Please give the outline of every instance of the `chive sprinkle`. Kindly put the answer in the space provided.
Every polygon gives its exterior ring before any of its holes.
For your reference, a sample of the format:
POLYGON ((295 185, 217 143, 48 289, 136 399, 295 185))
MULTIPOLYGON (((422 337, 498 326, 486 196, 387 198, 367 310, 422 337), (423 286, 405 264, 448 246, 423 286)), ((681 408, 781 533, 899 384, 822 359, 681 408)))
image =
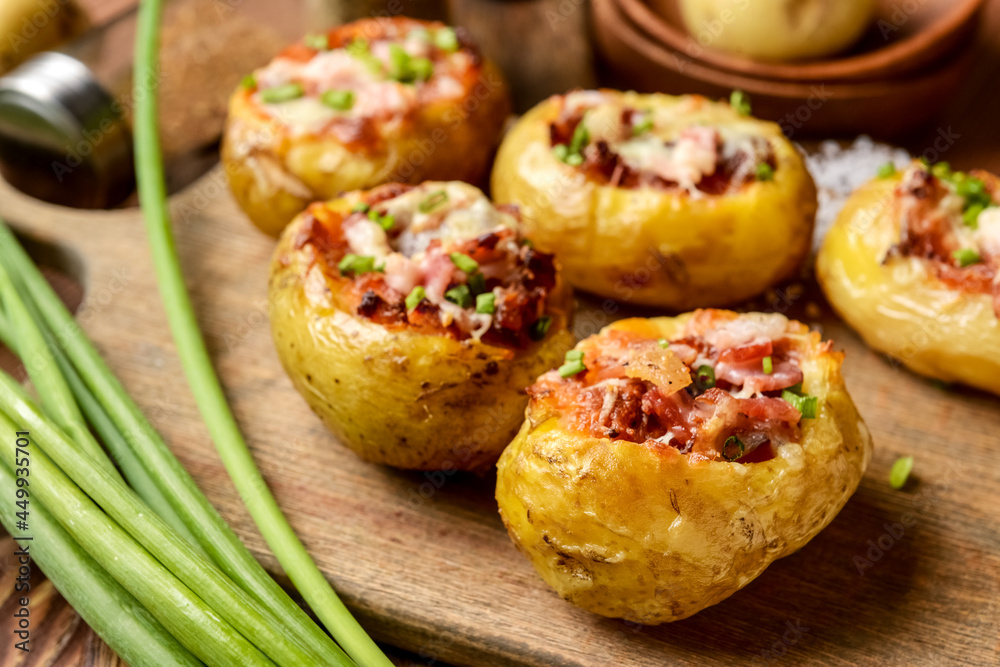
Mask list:
POLYGON ((257 83, 255 75, 251 73, 243 77, 241 81, 241 87, 245 89, 250 90, 256 89, 257 83))
POLYGON ((291 101, 299 98, 304 95, 304 89, 302 85, 298 83, 290 83, 284 85, 271 88, 260 91, 260 97, 263 102, 270 104, 276 104, 291 101))
POLYGON ((816 417, 818 409, 818 398, 814 396, 802 396, 785 389, 782 393, 781 398, 792 405, 801 413, 803 418, 812 419, 816 417))
POLYGON ((358 202, 351 209, 352 213, 366 213, 370 210, 370 206, 364 202, 358 202))
POLYGON ((551 317, 544 315, 537 320, 531 327, 529 331, 529 337, 533 340, 537 341, 543 339, 547 333, 551 325, 551 317))
POLYGON ((433 210, 442 204, 448 201, 448 193, 444 190, 439 190, 430 194, 419 203, 418 208, 419 212, 423 213, 427 213, 433 210))
MULTIPOLYGON (((462 284, 445 291, 445 299, 458 305, 463 308, 469 308, 472 304, 472 297, 468 285, 462 284)), ((481 312, 478 308, 479 301, 477 297, 477 312, 481 312)), ((478 295, 481 297, 487 295, 478 295)))
POLYGON ((565 162, 569 154, 569 147, 565 144, 558 144, 552 147, 552 152, 555 157, 559 160, 565 162))
POLYGON ((478 263, 472 258, 465 254, 457 252, 452 252, 449 256, 454 265, 460 270, 471 275, 478 271, 479 267, 478 263))
POLYGON ((426 81, 430 79, 433 74, 433 63, 430 59, 423 57, 416 58, 413 58, 410 63, 410 70, 414 79, 420 81, 426 81))
POLYGON ((413 310, 426 296, 426 292, 424 286, 415 286, 406 298, 405 303, 407 311, 413 310))
POLYGON ((457 34, 453 28, 449 27, 445 27, 434 32, 434 42, 437 47, 444 51, 449 53, 457 51, 459 47, 459 42, 457 34))
POLYGON ((587 128, 582 120, 577 125, 572 136, 568 149, 570 154, 579 154, 589 141, 590 136, 587 128))
POLYGON ((658 343, 661 348, 666 349, 669 347, 669 341, 665 338, 660 338, 659 340, 658 338, 658 343))
POLYGON ((913 468, 914 460, 913 456, 899 457, 893 464, 890 473, 890 485, 895 489, 902 489, 905 485, 913 468))
POLYGON ((876 173, 878 178, 883 179, 889 178, 895 175, 898 172, 894 163, 890 161, 882 165, 878 168, 876 173))
POLYGON ((761 163, 757 166, 756 173, 757 180, 764 182, 773 180, 774 174, 774 170, 768 163, 761 163))
POLYGON ((772 374, 773 370, 773 361, 771 355, 764 357, 762 361, 763 372, 766 374, 772 374))
POLYGON ((978 229, 978 220, 979 216, 986 208, 982 203, 976 203, 971 205, 963 211, 962 216, 963 224, 973 229, 978 229))
POLYGON ((586 369, 583 359, 584 355, 583 351, 579 350, 569 350, 565 356, 565 363, 559 367, 558 371, 561 377, 566 378, 576 375, 586 369))
POLYGON ((372 256, 359 255, 348 252, 338 264, 338 268, 343 275, 353 274, 356 275, 374 271, 375 267, 375 258, 372 256))
POLYGON ((354 92, 347 90, 330 90, 325 92, 321 95, 320 99, 323 104, 336 110, 345 111, 349 110, 353 107, 354 101, 354 92))
POLYGON ((485 276, 481 273, 478 272, 468 276, 467 285, 468 283, 470 289, 473 294, 478 295, 486 291, 485 276))
POLYGON ((735 434, 727 438, 722 447, 722 455, 725 460, 730 461, 736 461, 745 453, 745 444, 735 434))
POLYGON ((304 45, 314 50, 323 51, 329 50, 329 39, 327 34, 309 34, 304 37, 303 40, 304 45))
POLYGON ((967 267, 978 263, 981 261, 981 257, 974 249, 968 248, 963 248, 953 252, 952 256, 958 263, 960 267, 967 267))
POLYGON ((476 312, 483 314, 491 314, 495 313, 495 295, 492 291, 476 295, 476 312))
POLYGON ((699 390, 703 392, 715 387, 716 381, 714 370, 710 365, 702 365, 696 370, 696 374, 694 380, 695 385, 699 390))
POLYGON ((646 112, 641 121, 633 126, 632 131, 633 136, 639 136, 653 129, 654 123, 651 112, 646 112))
POLYGON ((752 109, 749 96, 743 91, 736 89, 738 90, 733 90, 730 96, 730 105, 739 115, 748 116, 752 114, 752 109))
POLYGON ((382 227, 382 229, 388 232, 393 228, 395 220, 394 216, 389 214, 379 212, 373 209, 368 211, 368 218, 382 227))

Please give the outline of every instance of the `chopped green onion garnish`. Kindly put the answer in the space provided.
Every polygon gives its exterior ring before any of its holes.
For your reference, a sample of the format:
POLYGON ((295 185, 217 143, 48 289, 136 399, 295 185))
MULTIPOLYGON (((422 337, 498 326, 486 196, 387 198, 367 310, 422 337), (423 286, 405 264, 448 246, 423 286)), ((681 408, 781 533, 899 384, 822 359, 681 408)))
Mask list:
POLYGON ((567 145, 563 144, 556 144, 552 149, 553 155, 561 161, 565 162, 569 154, 569 149, 567 145))
POLYGON ((803 418, 807 418, 812 419, 816 417, 818 405, 818 398, 814 396, 801 396, 787 389, 782 392, 781 398, 792 405, 801 413, 803 418))
POLYGON ((370 210, 370 206, 364 202, 359 202, 353 206, 351 210, 354 213, 366 213, 370 210))
POLYGON ((418 209, 420 213, 427 213, 431 211, 447 201, 448 201, 448 193, 444 190, 439 190, 430 194, 419 204, 418 209))
POLYGON ((701 391, 705 391, 714 387, 716 383, 715 373, 713 367, 706 365, 702 365, 697 369, 694 381, 696 387, 701 391))
POLYGON ((416 39, 422 41, 430 41, 430 33, 424 27, 419 27, 409 31, 406 36, 407 39, 416 39))
POLYGON ((454 265, 460 270, 470 275, 478 271, 479 267, 478 263, 472 258, 465 254, 457 252, 452 252, 449 256, 454 265))
POLYGON ((951 177, 952 173, 949 162, 940 162, 935 164, 931 168, 931 173, 936 177, 943 180, 951 177))
POLYGON ((730 97, 730 106, 739 114, 745 116, 751 115, 752 110, 749 96, 741 90, 733 90, 730 97))
POLYGON ((542 316, 532 325, 529 331, 529 337, 533 340, 540 340, 544 338, 548 331, 551 325, 551 318, 548 316, 542 316))
POLYGON ((962 214, 963 223, 967 226, 973 229, 977 229, 979 215, 987 208, 979 202, 968 207, 962 214))
POLYGON ((562 378, 567 378, 586 370, 583 360, 584 353, 580 350, 569 350, 565 356, 565 363, 557 370, 562 378))
POLYGON ((633 126, 632 131, 633 136, 639 136, 653 129, 654 125, 652 114, 650 112, 646 112, 641 121, 633 126))
POLYGON ((348 252, 338 264, 338 268, 343 275, 354 274, 356 275, 373 271, 375 267, 375 258, 372 256, 359 255, 348 252))
POLYGON ((981 257, 974 249, 968 248, 963 248, 953 252, 952 255, 962 268, 981 262, 981 257))
POLYGON ((745 445, 737 436, 733 435, 726 439, 722 448, 722 455, 725 460, 730 461, 736 461, 745 453, 745 445))
POLYGON ((434 36, 434 43, 442 50, 448 52, 454 52, 458 50, 459 46, 459 42, 455 30, 449 26, 435 31, 434 36))
POLYGON ((327 106, 337 110, 345 111, 352 109, 354 102, 354 92, 347 90, 330 90, 323 93, 320 98, 321 102, 327 106))
POLYGON ((241 87, 245 89, 255 89, 257 86, 257 82, 254 74, 251 73, 245 76, 241 81, 241 87))
POLYGON ((304 95, 304 89, 302 85, 298 83, 291 83, 271 88, 260 91, 260 97, 263 102, 270 104, 282 103, 300 98, 304 95))
POLYGON ((492 291, 486 293, 478 294, 476 297, 476 312, 483 314, 491 314, 495 313, 495 295, 492 291))
POLYGON ((386 231, 389 231, 393 228, 395 219, 393 215, 381 213, 373 209, 369 210, 367 215, 369 219, 378 224, 386 231))
POLYGON ((374 73, 381 73, 383 66, 381 60, 371 53, 368 42, 363 39, 357 38, 350 43, 346 48, 347 52, 353 57, 361 61, 374 73))
POLYGON ((322 51, 329 50, 329 39, 327 34, 308 34, 303 39, 303 44, 309 48, 322 51))
POLYGON ((410 69, 414 79, 421 81, 429 80, 433 74, 433 64, 430 59, 422 57, 413 58, 410 63, 410 69))
POLYGON ((773 370, 773 361, 771 356, 765 356, 762 361, 763 372, 766 374, 772 374, 773 370))
POLYGON ((405 300, 406 309, 409 311, 414 309, 425 298, 426 294, 425 288, 421 286, 414 287, 405 300))
POLYGON ((802 395, 802 383, 801 381, 785 390, 798 395, 802 395))
MULTIPOLYGON (((468 285, 462 284, 446 291, 445 296, 446 300, 453 302, 463 308, 467 308, 472 305, 472 297, 468 285)), ((477 299, 477 312, 482 312, 478 310, 478 296, 477 299)), ((478 295, 481 297, 487 295, 478 295)))
POLYGON ((579 154, 589 141, 589 132, 582 119, 577 125, 572 136, 568 149, 570 154, 579 154))
POLYGON ((583 158, 582 154, 578 153, 571 153, 565 158, 565 163, 571 166, 580 166, 583 162, 583 158))
POLYGON ((481 273, 477 272, 468 276, 467 285, 468 283, 470 289, 473 294, 478 295, 486 291, 485 276, 481 273))
POLYGON ((896 489, 902 489, 905 485, 912 470, 914 463, 914 458, 910 456, 898 458, 893 464, 890 473, 890 485, 896 489))
POLYGON ((759 181, 769 181, 773 180, 774 174, 773 168, 768 163, 760 163, 757 167, 756 172, 756 176, 759 181))
POLYGON ((665 338, 661 338, 657 340, 660 347, 665 349, 669 347, 669 341, 665 338))
POLYGON ((878 178, 883 179, 888 178, 893 176, 898 172, 894 163, 890 161, 882 165, 878 168, 876 173, 878 178))

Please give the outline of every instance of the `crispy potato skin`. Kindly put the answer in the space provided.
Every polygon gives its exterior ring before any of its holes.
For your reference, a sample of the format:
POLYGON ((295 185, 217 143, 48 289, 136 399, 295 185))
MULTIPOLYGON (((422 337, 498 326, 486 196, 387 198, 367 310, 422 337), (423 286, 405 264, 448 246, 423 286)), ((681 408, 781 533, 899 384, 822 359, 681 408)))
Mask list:
POLYGON ((550 98, 533 108, 513 127, 502 142, 492 174, 491 189, 496 202, 519 204, 530 234, 540 248, 559 254, 566 278, 574 287, 631 303, 680 310, 738 303, 793 275, 808 253, 816 207, 816 189, 799 155, 782 134, 778 125, 738 115, 728 106, 701 98, 617 93, 632 108, 693 108, 678 116, 678 130, 692 122, 740 125, 772 140, 777 162, 773 182, 754 182, 733 195, 692 198, 688 195, 649 188, 622 189, 592 182, 551 155, 549 125, 559 112, 556 100, 550 98))
POLYGON ((927 270, 925 262, 915 258, 900 258, 887 265, 881 264, 886 251, 900 239, 892 191, 900 184, 902 176, 871 181, 853 194, 825 239, 817 260, 817 278, 828 300, 842 318, 856 330, 872 348, 893 356, 915 372, 948 382, 960 382, 1000 395, 1000 327, 990 295, 968 293, 952 289, 927 270))
MULTIPOLYGON (((460 341, 444 336, 428 335, 405 329, 389 329, 337 306, 318 284, 310 252, 293 248, 293 241, 303 217, 288 226, 275 251, 269 284, 271 328, 278 356, 297 390, 336 437, 365 460, 408 469, 482 471, 492 465, 520 426, 528 399, 523 390, 541 373, 560 363, 575 339, 569 331, 567 317, 555 315, 545 339, 524 350, 511 350, 470 340, 460 341)), ((565 313, 571 313, 572 296, 565 285, 549 297, 565 313)), ((339 199, 331 205, 347 212, 351 204, 339 199)))
MULTIPOLYGON (((803 422, 803 445, 786 445, 774 460, 749 464, 703 461, 693 463, 673 449, 662 453, 637 443, 596 438, 563 431, 555 415, 540 413, 532 402, 523 426, 498 463, 497 501, 509 535, 549 585, 568 601, 597 614, 651 625, 682 619, 728 597, 760 574, 771 562, 802 547, 833 519, 855 490, 872 454, 870 434, 846 391, 840 374, 841 354, 826 351, 803 362, 804 390, 820 398, 818 418, 803 422)), ((688 315, 677 317, 647 320, 668 338, 682 327, 688 315)), ((626 319, 610 328, 631 326, 626 319)))
POLYGON ((374 146, 354 147, 341 143, 333 134, 294 136, 286 126, 269 118, 253 103, 251 92, 240 88, 231 96, 222 145, 222 159, 232 192, 239 206, 259 229, 277 237, 292 218, 313 201, 331 199, 346 191, 370 188, 390 180, 417 184, 426 180, 462 180, 476 185, 485 179, 510 106, 508 88, 498 68, 491 61, 484 61, 480 75, 462 99, 439 101, 423 107, 415 117, 400 125, 400 130, 374 146))

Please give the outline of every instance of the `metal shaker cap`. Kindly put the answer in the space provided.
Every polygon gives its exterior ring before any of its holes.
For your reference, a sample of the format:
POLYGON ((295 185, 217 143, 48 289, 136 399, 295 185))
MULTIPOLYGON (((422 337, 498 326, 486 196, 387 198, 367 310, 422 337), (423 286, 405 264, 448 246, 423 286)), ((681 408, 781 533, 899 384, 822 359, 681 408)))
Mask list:
POLYGON ((57 52, 45 52, 34 57, 0 79, 0 174, 15 187, 32 196, 50 202, 80 208, 109 208, 123 201, 134 189, 134 174, 131 131, 123 116, 121 107, 101 85, 87 66, 71 56, 57 52))

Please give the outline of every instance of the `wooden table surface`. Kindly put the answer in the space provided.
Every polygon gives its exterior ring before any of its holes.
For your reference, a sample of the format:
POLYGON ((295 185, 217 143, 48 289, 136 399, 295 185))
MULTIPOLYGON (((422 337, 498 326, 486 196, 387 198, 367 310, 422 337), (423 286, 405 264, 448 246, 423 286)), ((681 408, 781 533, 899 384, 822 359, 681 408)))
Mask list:
MULTIPOLYGON (((377 637, 415 651, 398 657, 399 664, 560 665, 742 664, 782 659, 791 664, 1000 664, 1000 537, 998 533, 1000 404, 994 397, 963 390, 941 390, 874 355, 825 311, 813 318, 848 351, 847 382, 875 436, 877 455, 856 496, 828 529, 799 553, 775 564, 762 577, 731 599, 684 622, 658 628, 634 627, 580 613, 554 598, 507 541, 491 500, 491 479, 454 478, 437 488, 436 480, 365 465, 337 447, 300 400, 276 364, 262 313, 268 241, 255 233, 235 209, 215 173, 182 194, 175 203, 180 245, 201 319, 229 395, 273 490, 329 576, 377 637), (916 454, 915 480, 901 493, 887 487, 887 471, 896 455, 916 454), (897 537, 895 526, 907 514, 917 522, 897 537), (436 482, 430 499, 419 494, 428 481, 436 482)), ((204 456, 205 433, 186 388, 164 325, 134 212, 90 213, 54 210, 0 188, 0 213, 20 227, 63 246, 86 266, 85 326, 215 504, 270 569, 276 565, 241 507, 217 459, 204 456)), ((914 155, 933 149, 940 136, 952 137, 938 156, 959 168, 984 167, 1000 171, 1000 44, 991 43, 939 124, 905 143, 914 155)), ((37 650, 27 659, 0 643, 0 665, 115 665, 118 661, 40 577, 33 597, 37 650)), ((12 581, 6 561, 0 575, 0 618, 8 619, 12 581)), ((587 334, 603 314, 585 306, 578 330, 587 334)), ((1000 0, 989 4, 986 22, 1000 31, 1000 0)), ((792 313, 803 313, 809 295, 792 303, 792 313)), ((132 0, 90 0, 126 6, 132 0)))

